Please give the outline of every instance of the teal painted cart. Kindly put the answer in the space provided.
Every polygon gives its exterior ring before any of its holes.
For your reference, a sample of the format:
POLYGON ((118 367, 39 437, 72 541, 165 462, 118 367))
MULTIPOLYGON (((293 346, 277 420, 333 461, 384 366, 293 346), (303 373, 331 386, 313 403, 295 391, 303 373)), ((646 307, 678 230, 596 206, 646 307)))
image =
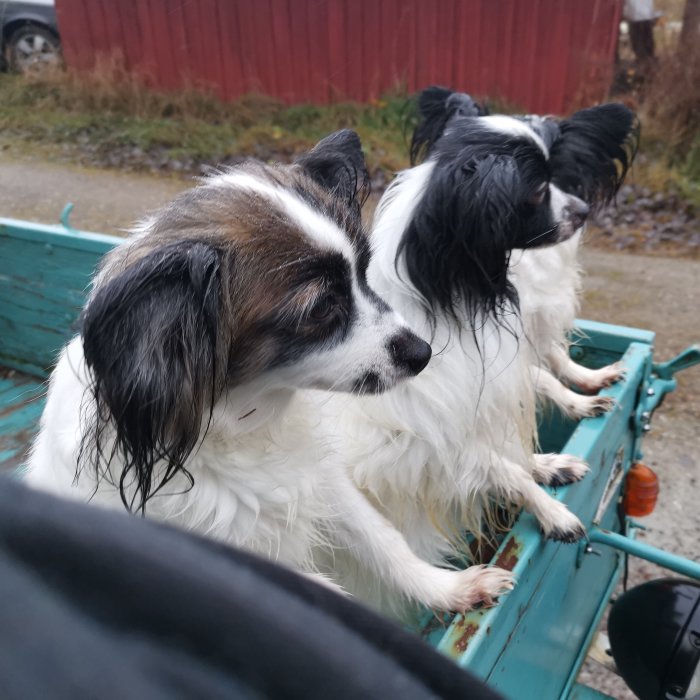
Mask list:
MULTIPOLYGON (((545 700, 604 697, 575 681, 624 564, 625 552, 654 561, 682 575, 700 580, 700 565, 635 542, 635 524, 621 514, 619 502, 626 475, 632 464, 641 457, 641 442, 653 412, 665 394, 675 389, 674 372, 700 361, 700 350, 692 347, 669 364, 653 364, 653 332, 581 320, 572 353, 577 361, 595 368, 621 359, 626 369, 626 379, 604 391, 618 401, 615 409, 604 416, 575 423, 553 414, 543 419, 541 426, 542 451, 562 451, 585 458, 592 470, 582 483, 556 490, 556 497, 566 502, 588 527, 589 541, 570 546, 543 540, 532 516, 523 514, 501 542, 491 561, 516 573, 519 585, 494 609, 439 619, 427 612, 417 631, 430 643, 512 700, 545 700)), ((59 349, 71 335, 92 274, 100 257, 121 239, 71 230, 69 226, 48 226, 0 218, 0 470, 13 471, 21 465, 41 415, 46 378, 59 349)))

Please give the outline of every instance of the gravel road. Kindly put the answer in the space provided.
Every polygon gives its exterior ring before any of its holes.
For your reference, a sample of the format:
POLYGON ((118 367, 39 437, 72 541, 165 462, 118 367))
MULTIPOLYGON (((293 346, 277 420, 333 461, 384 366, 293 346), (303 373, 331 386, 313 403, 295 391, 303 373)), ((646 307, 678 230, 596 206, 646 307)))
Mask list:
MULTIPOLYGON (((656 353, 659 360, 668 359, 691 343, 700 343, 700 261, 609 252, 587 248, 582 257, 587 274, 581 316, 597 320, 652 329, 657 332, 656 353)), ((0 215, 54 223, 67 200, 75 203, 72 225, 83 229, 115 233, 128 227, 132 222, 190 185, 192 181, 69 167, 28 158, 21 160, 0 159, 0 215)), ((646 463, 657 470, 663 488, 656 512, 644 521, 650 530, 640 535, 647 542, 700 561, 700 510, 697 505, 700 489, 700 366, 680 375, 678 391, 668 398, 654 419, 653 428, 645 443, 646 463)), ((584 672, 585 680, 621 700, 633 700, 633 696, 618 679, 597 666, 588 665, 584 672)), ((630 585, 664 575, 663 571, 634 559, 631 564, 630 585)))
MULTIPOLYGON (((587 272, 581 317, 650 329, 656 332, 655 354, 656 360, 668 360, 693 342, 700 344, 700 262, 677 258, 649 257, 620 253, 615 254, 586 249, 583 255, 584 266, 587 272)), ((678 390, 668 397, 653 418, 652 429, 644 441, 644 462, 657 472, 662 486, 656 511, 641 522, 650 529, 637 535, 639 539, 700 562, 700 510, 698 506, 700 491, 700 365, 678 375, 678 390)), ((635 696, 619 678, 598 665, 588 662, 581 676, 585 682, 620 700, 634 700, 635 696)), ((666 571, 642 560, 630 558, 629 586, 669 575, 666 571)))
POLYGON ((50 163, 37 158, 13 159, 3 158, 0 151, 0 216, 39 221, 45 223, 58 223, 60 214, 66 203, 73 202, 74 208, 70 221, 75 228, 113 234, 121 233, 143 215, 161 205, 192 184, 192 179, 166 178, 50 163))

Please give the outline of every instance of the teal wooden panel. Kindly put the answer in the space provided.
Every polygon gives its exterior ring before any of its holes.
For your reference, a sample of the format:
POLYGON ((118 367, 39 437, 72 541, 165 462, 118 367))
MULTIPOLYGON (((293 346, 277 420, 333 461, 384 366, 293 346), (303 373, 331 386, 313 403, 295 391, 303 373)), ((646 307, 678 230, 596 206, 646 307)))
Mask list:
POLYGON ((59 226, 49 226, 0 218, 0 364, 44 377, 53 364, 60 349, 75 332, 77 318, 83 305, 90 280, 102 255, 120 242, 118 238, 83 232, 69 232, 59 226))
MULTIPOLYGON (((619 574, 620 555, 614 550, 601 547, 601 557, 584 556, 578 566, 580 544, 569 545, 543 541, 535 519, 523 513, 492 559, 494 564, 513 569, 518 579, 515 589, 495 608, 447 618, 443 624, 426 615, 421 632, 428 641, 457 662, 484 679, 507 698, 559 698, 568 691, 582 660, 581 654, 597 625, 610 589, 619 574)), ((598 418, 587 419, 574 426, 560 421, 561 439, 566 438, 563 451, 585 458, 591 466, 591 472, 582 483, 558 489, 555 493, 590 527, 606 486, 613 463, 619 460, 628 470, 636 448, 636 439, 630 425, 640 385, 649 378, 652 348, 645 340, 653 339, 652 334, 624 332, 616 347, 625 351, 623 359, 627 372, 626 380, 603 391, 619 402, 615 410, 598 418)), ((620 532, 613 498, 601 519, 601 526, 620 532)), ((589 341, 596 344, 602 337, 603 350, 614 354, 615 341, 602 332, 589 341)))
POLYGON ((576 330, 573 334, 581 339, 581 345, 588 348, 622 355, 632 342, 646 344, 653 347, 655 336, 654 332, 646 330, 588 320, 576 319, 575 324, 576 330))
POLYGON ((22 240, 58 245, 65 248, 73 248, 94 253, 99 257, 120 243, 123 239, 98 233, 79 231, 70 231, 61 226, 47 225, 39 223, 0 217, 0 237, 15 238, 22 240))
POLYGON ((42 380, 12 370, 0 369, 0 473, 7 473, 15 470, 23 463, 28 449, 39 425, 39 419, 44 405, 46 385, 42 380))

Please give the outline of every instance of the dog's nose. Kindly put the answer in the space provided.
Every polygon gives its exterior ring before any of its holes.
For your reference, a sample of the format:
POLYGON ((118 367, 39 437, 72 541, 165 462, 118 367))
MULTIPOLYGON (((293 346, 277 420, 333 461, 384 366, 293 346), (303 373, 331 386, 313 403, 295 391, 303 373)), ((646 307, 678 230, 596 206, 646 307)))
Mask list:
POLYGON ((396 364, 408 368, 412 374, 416 375, 422 371, 427 365, 432 353, 431 346, 416 335, 410 331, 406 329, 391 338, 388 345, 391 356, 396 364))
POLYGON ((589 213, 589 209, 588 205, 577 197, 569 197, 569 203, 566 208, 574 230, 581 228, 587 219, 589 213))

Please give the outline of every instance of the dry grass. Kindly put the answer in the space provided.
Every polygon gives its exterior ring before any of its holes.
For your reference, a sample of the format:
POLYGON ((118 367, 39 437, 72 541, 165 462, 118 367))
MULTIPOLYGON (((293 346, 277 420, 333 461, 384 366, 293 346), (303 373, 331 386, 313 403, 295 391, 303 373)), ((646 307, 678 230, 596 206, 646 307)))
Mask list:
MULTIPOLYGON (((656 31, 656 60, 639 66, 629 59, 622 62, 627 72, 618 82, 618 87, 625 85, 625 92, 614 99, 622 99, 638 111, 642 125, 642 142, 640 152, 630 179, 656 192, 674 190, 700 207, 700 45, 679 47, 679 32, 665 33, 663 42, 659 42, 659 32, 664 32, 663 23, 656 31)), ((685 0, 669 0, 664 3, 657 3, 657 8, 666 12, 665 21, 678 21, 682 15, 685 0)))
POLYGON ((664 143, 678 154, 686 153, 695 144, 700 128, 700 46, 695 45, 692 50, 681 50, 668 53, 660 57, 657 64, 652 71, 643 95, 642 110, 650 137, 664 143))
MULTIPOLYGON (((396 94, 367 105, 349 103, 326 106, 300 105, 289 107, 270 97, 251 95, 230 103, 223 102, 210 93, 192 88, 169 93, 156 91, 127 71, 118 56, 101 59, 89 73, 74 74, 60 69, 25 77, 0 74, 0 141, 28 144, 28 148, 52 149, 70 159, 98 165, 139 168, 168 168, 167 162, 181 161, 185 170, 196 170, 199 163, 225 162, 246 154, 265 159, 288 160, 337 128, 352 127, 361 134, 371 172, 389 179, 393 172, 407 165, 407 136, 411 128, 411 113, 405 94, 396 94)), ((638 92, 625 98, 639 109, 643 127, 643 147, 632 174, 632 179, 654 191, 678 190, 700 204, 700 144, 698 139, 700 112, 700 47, 691 55, 677 55, 675 48, 665 51, 647 80, 642 82, 638 92)), ((519 108, 491 99, 490 105, 493 112, 522 112, 519 108)), ((668 0, 665 10, 674 18, 682 9, 680 0, 668 0)))
POLYGON ((223 102, 205 89, 192 87, 177 91, 165 92, 150 89, 145 79, 128 71, 122 58, 117 53, 110 55, 101 54, 97 57, 95 67, 88 71, 72 72, 58 66, 44 67, 40 72, 28 73, 18 85, 18 89, 27 91, 37 97, 37 106, 82 113, 91 112, 140 118, 176 118, 203 119, 215 123, 232 120, 244 126, 250 126, 279 110, 282 105, 270 97, 257 96, 234 103, 223 102))
POLYGON ((160 157, 202 162, 216 162, 245 155, 285 160, 306 149, 328 133, 343 127, 355 128, 362 137, 370 170, 388 173, 406 166, 407 160, 408 101, 405 95, 391 95, 367 105, 348 103, 319 107, 311 105, 288 106, 270 97, 250 95, 233 102, 223 102, 210 93, 193 88, 170 92, 152 91, 144 81, 126 71, 122 60, 115 56, 101 59, 90 72, 74 73, 59 68, 28 76, 0 75, 0 132, 37 144, 59 144, 63 148, 104 155, 135 148, 148 153, 157 151, 160 157))

